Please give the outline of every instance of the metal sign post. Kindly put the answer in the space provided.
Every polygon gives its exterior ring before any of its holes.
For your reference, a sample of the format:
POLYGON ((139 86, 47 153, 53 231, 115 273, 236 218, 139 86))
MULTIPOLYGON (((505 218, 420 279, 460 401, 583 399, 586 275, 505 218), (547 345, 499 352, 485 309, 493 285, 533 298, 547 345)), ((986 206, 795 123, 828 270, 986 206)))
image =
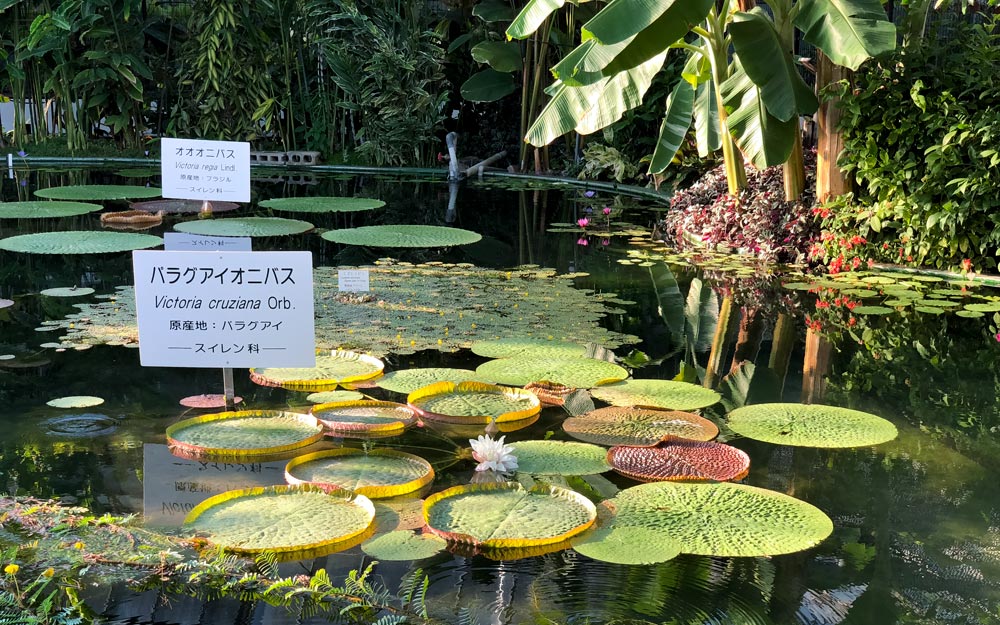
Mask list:
POLYGON ((229 367, 225 367, 223 370, 223 381, 224 387, 225 407, 227 411, 233 411, 235 408, 235 397, 233 373, 233 369, 229 367))

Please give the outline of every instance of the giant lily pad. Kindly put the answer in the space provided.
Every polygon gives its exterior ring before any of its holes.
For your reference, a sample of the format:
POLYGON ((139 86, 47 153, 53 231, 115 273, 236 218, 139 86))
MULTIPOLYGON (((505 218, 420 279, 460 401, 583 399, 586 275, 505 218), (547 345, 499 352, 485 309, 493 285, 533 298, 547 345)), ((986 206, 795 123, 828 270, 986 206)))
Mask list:
POLYGON ((645 408, 623 407, 611 406, 591 411, 580 416, 567 418, 563 423, 563 429, 574 438, 599 445, 653 445, 668 436, 675 436, 698 441, 709 441, 718 435, 718 427, 711 421, 693 413, 645 408))
POLYGON ((400 434, 417 419, 415 412, 408 406, 392 402, 369 400, 354 400, 319 404, 312 407, 311 414, 321 421, 332 434, 342 436, 373 434, 400 434))
POLYGON ((443 368, 416 368, 390 372, 377 380, 376 385, 384 389, 400 393, 408 394, 428 385, 438 382, 445 381, 457 383, 465 381, 486 382, 483 378, 473 371, 465 369, 443 368))
POLYGON ((466 230, 439 226, 423 225, 378 225, 323 232, 321 236, 327 240, 342 244, 392 248, 403 247, 428 248, 471 244, 480 240, 482 235, 466 230))
POLYGON ((422 388, 408 395, 407 403, 425 418, 463 424, 523 421, 537 414, 540 410, 540 402, 536 396, 525 390, 474 382, 462 382, 457 384, 450 382, 440 382, 422 388))
POLYGON ((305 399, 311 403, 316 404, 361 400, 366 397, 360 392, 347 390, 333 390, 331 391, 322 391, 309 394, 305 399))
POLYGON ((70 186, 55 187, 36 190, 34 194, 38 197, 59 200, 86 201, 97 201, 160 197, 161 189, 154 187, 123 185, 74 185, 70 186))
MULTIPOLYGON (((130 209, 155 213, 161 211, 166 214, 200 213, 205 211, 205 201, 185 199, 162 199, 150 201, 130 203, 130 209)), ((208 212, 214 213, 231 211, 237 209, 240 205, 234 202, 218 201, 210 201, 208 205, 208 212)))
POLYGON ((470 346, 474 354, 490 358, 533 357, 544 358, 584 357, 587 349, 585 345, 572 342, 551 340, 536 338, 507 338, 491 340, 477 341, 470 346))
POLYGON ((548 381, 576 388, 591 388, 599 385, 623 380, 629 376, 628 371, 618 365, 602 360, 578 357, 544 358, 536 356, 522 356, 511 358, 503 358, 486 362, 476 368, 477 374, 496 383, 522 386, 531 382, 548 381))
POLYGON ((616 514, 612 526, 621 528, 640 527, 661 531, 680 542, 684 553, 719 556, 763 556, 790 553, 813 547, 832 533, 833 522, 820 510, 805 502, 777 492, 728 482, 714 483, 656 482, 625 489, 608 502, 616 514))
POLYGON ((653 564, 671 560, 681 553, 682 545, 664 532, 641 527, 622 527, 607 526, 592 529, 571 539, 572 548, 579 553, 596 560, 618 564, 639 565, 653 564))
POLYGON ((8 202, 0 203, 0 219, 17 218, 25 218, 29 219, 38 218, 51 218, 81 215, 101 210, 103 206, 96 204, 77 202, 49 201, 22 201, 20 202, 8 202))
POLYGON ((517 459, 519 472, 534 474, 551 474, 572 476, 598 474, 610 469, 606 459, 607 451, 599 446, 583 443, 548 440, 530 440, 513 443, 513 454, 517 459))
POLYGON ((45 403, 49 406, 59 408, 79 408, 96 406, 104 403, 105 399, 94 396, 68 396, 50 400, 45 403))
POLYGON ((168 444, 187 454, 248 456, 277 453, 308 445, 323 438, 323 427, 313 416, 298 413, 267 410, 216 413, 187 419, 168 427, 166 432, 168 444))
POLYGON ((333 352, 328 356, 317 356, 315 368, 255 368, 250 371, 251 380, 258 384, 297 390, 307 390, 371 379, 380 375, 384 367, 383 361, 368 355, 348 351, 338 350, 333 352))
POLYGON ((16 252, 44 254, 57 254, 61 255, 107 253, 121 252, 155 247, 164 244, 160 237, 144 234, 95 231, 59 231, 20 235, 0 240, 0 249, 16 252))
POLYGON ((445 551, 448 543, 439 537, 432 534, 417 534, 412 531, 400 530, 377 536, 361 545, 362 551, 376 560, 383 561, 410 561, 428 558, 445 551))
POLYGON ((370 210, 385 206, 385 202, 381 200, 355 197, 334 197, 295 197, 271 199, 260 202, 260 206, 281 211, 315 213, 340 212, 350 212, 370 210))
POLYGON ((745 452, 729 445, 705 441, 696 441, 673 437, 651 446, 614 446, 607 453, 607 460, 614 470, 630 478, 642 481, 696 481, 703 480, 726 481, 743 479, 749 471, 750 459, 745 452))
POLYGON ((872 414, 835 406, 780 403, 750 405, 736 409, 727 415, 728 425, 735 432, 745 437, 772 443, 797 446, 837 448, 875 445, 894 439, 898 433, 896 428, 891 422, 872 414))
POLYGON ((290 484, 307 483, 350 490, 371 498, 393 497, 415 491, 433 482, 434 472, 429 462, 417 456, 389 449, 364 450, 343 448, 311 453, 296 458, 287 463, 285 471, 286 479, 290 484))
POLYGON ((289 235, 302 233, 314 229, 313 224, 305 221, 272 217, 246 217, 244 218, 230 218, 189 221, 175 224, 174 229, 180 232, 202 235, 218 236, 263 237, 289 235))
POLYGON ((592 396, 615 406, 650 406, 678 410, 692 410, 710 406, 718 402, 721 396, 716 392, 691 383, 667 380, 643 379, 631 379, 620 383, 599 387, 592 390, 592 396))
POLYGON ((42 290, 39 294, 49 297, 60 297, 64 298, 84 296, 89 295, 94 293, 94 289, 87 287, 77 287, 58 287, 42 290))
POLYGON ((373 525, 375 514, 374 505, 367 497, 346 491, 331 491, 308 485, 291 486, 282 485, 230 491, 209 498, 191 510, 185 519, 185 525, 200 533, 206 534, 211 541, 230 551, 241 553, 255 553, 266 550, 278 553, 299 551, 340 544, 365 534, 373 525))
POLYGON ((557 487, 525 489, 516 483, 499 483, 453 487, 428 497, 424 505, 424 516, 430 531, 450 541, 497 549, 536 546, 561 542, 589 528, 596 518, 596 509, 593 503, 574 491, 557 487))

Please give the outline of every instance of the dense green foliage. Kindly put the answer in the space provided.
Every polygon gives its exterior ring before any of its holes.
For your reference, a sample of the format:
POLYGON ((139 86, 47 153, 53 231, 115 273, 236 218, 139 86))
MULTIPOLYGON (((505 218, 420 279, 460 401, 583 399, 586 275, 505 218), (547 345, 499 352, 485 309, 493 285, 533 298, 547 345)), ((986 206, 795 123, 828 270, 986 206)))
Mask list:
POLYGON ((995 257, 1000 251, 1000 188, 995 183, 1000 170, 1000 152, 996 146, 1000 133, 1000 88, 995 69, 1000 63, 1000 38, 992 21, 979 25, 959 24, 947 40, 930 37, 922 46, 910 48, 866 67, 857 75, 855 86, 841 85, 845 147, 839 165, 859 183, 856 197, 836 200, 824 214, 831 235, 826 248, 831 257, 859 255, 878 260, 944 267, 958 267, 963 259, 971 259, 974 267, 985 269, 997 266, 995 257), (850 243, 853 234, 867 241, 857 248, 859 238, 850 243))

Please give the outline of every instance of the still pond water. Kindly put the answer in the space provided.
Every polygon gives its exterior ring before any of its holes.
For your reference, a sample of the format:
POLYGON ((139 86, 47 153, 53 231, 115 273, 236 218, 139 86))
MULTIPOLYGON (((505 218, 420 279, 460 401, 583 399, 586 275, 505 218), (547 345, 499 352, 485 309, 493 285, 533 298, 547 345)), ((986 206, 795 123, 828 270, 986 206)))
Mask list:
MULTIPOLYGON (((692 263, 648 242, 650 237, 622 224, 650 229, 661 209, 651 201, 600 193, 586 198, 583 188, 507 180, 470 181, 452 189, 439 177, 419 181, 375 174, 258 173, 252 205, 221 216, 268 215, 255 202, 272 197, 319 195, 378 197, 387 207, 366 213, 279 214, 309 220, 322 230, 380 223, 450 225, 483 234, 480 244, 436 250, 378 250, 328 243, 313 233, 254 239, 254 249, 311 249, 316 267, 366 266, 387 255, 411 263, 466 263, 500 270, 531 264, 573 276, 572 284, 604 302, 603 328, 633 341, 614 350, 620 358, 639 349, 653 362, 634 371, 635 377, 673 379, 682 369, 702 376, 713 358, 721 378, 734 367, 751 374, 745 401, 812 401, 851 407, 889 418, 901 432, 897 440, 876 447, 838 450, 775 446, 728 434, 728 442, 748 452, 752 463, 746 483, 790 494, 822 509, 834 522, 834 534, 812 550, 773 558, 684 557, 654 566, 625 566, 597 562, 570 550, 499 562, 480 556, 440 556, 417 563, 382 563, 376 569, 390 586, 418 564, 432 580, 427 600, 432 614, 451 621, 464 608, 482 623, 871 624, 1000 622, 1000 409, 997 402, 1000 345, 993 313, 963 318, 944 305, 939 315, 907 307, 887 315, 855 315, 834 290, 783 289, 775 270, 707 258, 692 263), (604 206, 614 207, 610 232, 588 236, 574 225, 584 216, 598 223, 604 206), (710 349, 720 306, 728 299, 734 313, 714 352, 710 349), (684 307, 690 297, 701 304, 685 325, 684 307)), ((208 464, 178 459, 167 452, 164 429, 189 414, 177 401, 185 396, 222 391, 220 371, 139 367, 138 350, 102 344, 83 351, 39 347, 57 339, 35 329, 65 316, 132 281, 130 255, 56 256, 0 253, 0 296, 16 303, 0 312, 0 354, 14 356, 0 363, 0 492, 76 501, 99 512, 144 514, 152 524, 176 527, 196 501, 225 486, 282 482, 282 463, 208 464), (45 401, 67 395, 100 395, 104 405, 73 411, 48 408, 45 401), (65 286, 92 286, 97 294, 71 300, 40 296, 39 290, 65 286)), ((223 600, 208 603, 117 588, 92 588, 89 601, 111 624, 294 623, 279 609, 223 600)), ((472 432, 416 430, 383 444, 426 457, 438 469, 434 489, 470 482, 474 463, 455 457, 472 432)), ((25 200, 34 188, 84 183, 157 184, 154 171, 34 171, 2 182, 0 201, 25 200)), ((385 355, 387 371, 415 367, 475 367, 485 360, 466 350, 449 353, 428 349, 385 355)), ((237 370, 236 390, 252 408, 306 407, 305 393, 257 386, 237 370)), ((0 237, 42 231, 100 229, 96 215, 48 220, 0 220, 0 237)), ((289 565, 289 571, 327 568, 334 579, 367 565, 368 557, 357 549, 289 565)), ((530 427, 507 435, 508 441, 547 438, 570 440, 560 427, 564 409, 551 407, 530 427)), ((962 285, 915 281, 933 299, 962 285)), ((374 387, 363 391, 376 398, 400 401, 398 395, 374 387)), ((192 215, 168 215, 153 235, 192 215)), ((609 472, 606 478, 622 489, 635 483, 609 472)), ((999 293, 968 287, 982 302, 999 293)), ((725 411, 718 405, 705 414, 719 422, 725 411)), ((345 439, 325 446, 361 444, 345 439)))

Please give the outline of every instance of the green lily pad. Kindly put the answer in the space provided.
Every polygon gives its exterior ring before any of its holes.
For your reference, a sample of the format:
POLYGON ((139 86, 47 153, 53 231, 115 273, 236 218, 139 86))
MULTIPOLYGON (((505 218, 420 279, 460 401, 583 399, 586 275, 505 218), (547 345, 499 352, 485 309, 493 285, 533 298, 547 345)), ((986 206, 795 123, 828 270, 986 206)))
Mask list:
POLYGON ((314 213, 343 212, 351 212, 377 209, 385 206, 385 202, 375 199, 352 197, 330 197, 296 197, 271 199, 260 202, 260 206, 280 211, 314 213))
POLYGON ((0 203, 0 219, 15 218, 21 219, 46 218, 51 218, 82 215, 103 209, 101 205, 88 203, 55 201, 22 201, 20 202, 8 202, 0 203))
POLYGON ((286 481, 291 484, 309 483, 350 490, 371 498, 381 498, 397 496, 415 491, 432 482, 435 474, 429 462, 417 456, 389 449, 379 449, 368 451, 346 448, 315 452, 298 457, 287 463, 285 471, 286 481))
POLYGON ((408 394, 428 385, 443 381, 458 383, 465 381, 482 382, 487 381, 475 372, 467 369, 443 368, 417 368, 396 371, 385 374, 374 383, 381 388, 399 393, 408 394))
POLYGON ((540 399, 529 391, 475 382, 461 382, 457 384, 445 381, 423 387, 409 394, 406 403, 423 416, 429 419, 463 424, 480 423, 522 421, 534 416, 540 412, 540 399))
POLYGON ((540 339, 516 338, 507 338, 494 340, 476 341, 471 346, 472 352, 480 356, 491 358, 536 357, 542 359, 574 357, 583 357, 587 350, 586 346, 578 343, 540 339))
POLYGON ((885 276, 867 276, 862 278, 861 281, 870 284, 883 285, 893 284, 897 281, 893 278, 885 276))
POLYGON ((595 444, 611 446, 616 445, 653 445, 668 436, 675 436, 698 441, 707 441, 717 437, 719 430, 714 423, 696 414, 684 412, 641 408, 612 406, 594 410, 580 416, 567 418, 563 423, 563 429, 574 438, 595 444))
POLYGON ((859 315, 883 315, 892 313, 895 309, 884 306, 871 305, 873 306, 858 306, 854 308, 852 312, 859 315))
POLYGON ((306 390, 367 380, 380 375, 384 367, 383 361, 368 355, 348 351, 338 350, 327 356, 316 356, 316 367, 310 368, 255 368, 250 370, 250 377, 255 383, 265 386, 273 386, 296 390, 306 390))
POLYGON ((642 527, 664 532, 679 542, 683 553, 702 555, 739 557, 776 555, 805 550, 822 542, 833 530, 832 521, 820 510, 805 502, 780 493, 754 487, 726 482, 715 483, 654 482, 625 489, 609 501, 616 513, 611 526, 618 528, 642 527))
POLYGON ((973 303, 964 305, 964 310, 972 312, 988 313, 989 312, 1000 312, 1000 301, 993 301, 995 302, 979 303, 973 303))
POLYGON ((517 548, 559 543, 589 528, 596 520, 596 509, 593 503, 574 491, 557 487, 525 489, 516 483, 500 483, 452 487, 427 498, 424 504, 424 514, 429 530, 447 540, 490 548, 517 548))
POLYGON ((60 231, 21 235, 10 237, 0 240, 0 249, 14 252, 64 255, 81 254, 112 253, 157 247, 164 243, 160 237, 144 234, 97 231, 60 231))
POLYGON ((391 436, 400 434, 416 421, 416 414, 413 409, 405 405, 393 402, 370 400, 357 400, 317 404, 311 409, 311 414, 321 421, 331 433, 340 436, 363 436, 376 435, 391 436))
POLYGON ((320 235, 325 239, 337 243, 376 247, 409 247, 422 248, 443 247, 472 244, 482 239, 480 234, 471 231, 447 227, 424 225, 379 225, 337 230, 330 230, 320 235))
POLYGON ((595 560, 617 564, 634 565, 646 565, 669 561, 681 553, 682 544, 663 531, 642 527, 619 527, 610 526, 596 528, 572 538, 570 542, 574 551, 595 560))
POLYGON ((842 291, 843 295, 848 295, 863 299, 877 296, 879 292, 871 289, 853 288, 851 289, 847 289, 842 291))
POLYGON ((549 474, 570 476, 599 474, 605 472, 610 468, 606 460, 607 451, 603 448, 592 444, 551 440, 530 440, 517 442, 512 444, 518 463, 518 472, 533 474, 549 474))
POLYGON ((944 308, 930 306, 918 305, 913 309, 916 311, 924 314, 939 315, 944 314, 944 308))
POLYGON ((176 231, 193 234, 212 236, 262 237, 289 235, 297 234, 309 231, 314 228, 313 224, 305 221, 272 217, 247 217, 243 218, 232 218, 197 220, 178 223, 173 227, 176 231))
POLYGON ((411 531, 395 531, 375 537, 361 545, 362 551, 374 559, 381 561, 408 561, 424 559, 434 556, 446 550, 447 542, 441 538, 432 534, 418 534, 411 531))
POLYGON ((772 443, 797 446, 835 448, 875 445, 894 439, 898 433, 896 428, 891 422, 872 414, 840 407, 812 404, 771 403, 746 406, 736 409, 727 415, 729 428, 745 437, 772 443))
POLYGON ((501 384, 521 386, 533 382, 548 381, 576 388, 591 388, 599 385, 623 380, 629 376, 628 371, 618 365, 602 360, 578 357, 542 358, 535 356, 520 356, 489 361, 477 367, 476 372, 482 377, 501 384))
POLYGON ((924 299, 916 300, 913 303, 918 306, 944 308, 953 308, 961 305, 962 303, 944 299, 933 299, 928 298, 924 299))
POLYGON ((984 317, 984 313, 976 311, 960 310, 955 312, 956 316, 967 318, 979 318, 984 317))
POLYGON ((897 307, 905 307, 909 306, 913 304, 913 300, 909 299, 888 299, 883 302, 884 306, 897 307))
POLYGON ((206 534, 211 542, 238 553, 254 553, 266 550, 279 553, 292 552, 339 544, 363 535, 372 527, 375 516, 374 504, 366 497, 345 491, 328 491, 308 485, 292 486, 282 485, 231 491, 211 497, 192 509, 185 519, 186 526, 200 533, 206 534))
POLYGON ((650 406, 678 410, 692 410, 710 406, 718 402, 721 397, 717 392, 691 383, 668 380, 644 379, 632 379, 616 384, 598 387, 591 390, 593 397, 616 406, 650 406))
POLYGON ((45 403, 49 406, 59 408, 78 408, 89 407, 103 404, 105 400, 103 398, 92 396, 68 396, 50 400, 45 403))
POLYGON ((76 297, 89 295, 94 293, 94 289, 86 287, 59 287, 42 290, 39 294, 50 297, 60 297, 64 298, 69 297, 76 297))
POLYGON ((366 397, 361 393, 356 391, 342 390, 333 390, 331 391, 324 391, 312 393, 307 396, 306 400, 314 404, 362 400, 366 397))
POLYGON ((55 187, 36 190, 34 194, 38 197, 59 200, 86 201, 97 201, 131 199, 161 197, 161 188, 152 187, 125 185, 74 185, 70 186, 55 187))
POLYGON ((183 452, 191 454, 247 456, 268 454, 286 451, 311 444, 323 438, 323 426, 312 416, 298 413, 268 410, 225 412, 206 415, 183 420, 167 428, 166 433, 168 444, 183 452))

